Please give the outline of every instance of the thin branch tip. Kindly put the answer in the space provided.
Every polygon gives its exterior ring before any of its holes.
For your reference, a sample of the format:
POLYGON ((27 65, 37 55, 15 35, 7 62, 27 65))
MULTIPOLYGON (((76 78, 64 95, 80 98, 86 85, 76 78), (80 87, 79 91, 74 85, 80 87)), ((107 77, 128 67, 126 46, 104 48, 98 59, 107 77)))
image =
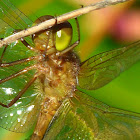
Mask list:
POLYGON ((57 22, 58 24, 73 18, 75 18, 82 15, 90 12, 94 10, 100 9, 108 6, 117 4, 129 1, 132 1, 130 0, 102 0, 102 1, 95 3, 92 4, 88 6, 84 7, 81 8, 64 14, 54 18, 55 19, 51 19, 43 22, 37 25, 21 31, 11 35, 1 40, 0 41, 0 48, 5 45, 7 45, 23 37, 25 37, 35 33, 42 30, 52 27, 56 23, 56 19, 57 17, 57 22))

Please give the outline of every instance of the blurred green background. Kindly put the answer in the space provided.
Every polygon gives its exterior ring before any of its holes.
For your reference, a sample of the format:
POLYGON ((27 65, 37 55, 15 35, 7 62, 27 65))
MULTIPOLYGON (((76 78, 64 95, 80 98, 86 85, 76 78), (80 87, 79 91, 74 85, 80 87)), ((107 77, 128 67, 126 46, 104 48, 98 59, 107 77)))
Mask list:
MULTIPOLYGON (((80 24, 81 38, 81 43, 76 49, 82 61, 98 53, 112 49, 124 46, 136 40, 139 40, 140 36, 140 10, 139 8, 140 4, 139 0, 113 6, 111 6, 104 9, 91 12, 78 18, 80 24)), ((111 106, 135 112, 140 112, 140 85, 139 87, 140 81, 140 62, 139 62, 125 72, 120 76, 104 87, 95 91, 87 91, 88 94, 111 106)), ((96 0, 73 0, 69 1, 65 0, 39 0, 41 1, 35 0, 9 0, 31 19, 34 20, 41 16, 48 14, 51 15, 59 15, 81 7, 81 5, 88 5, 96 0)), ((15 140, 24 139, 31 133, 21 134, 5 131, 4 129, 0 129, 0 140, 10 140, 8 139, 15 140)), ((70 20, 73 26, 74 30, 74 40, 76 40, 77 34, 74 20, 70 20)))

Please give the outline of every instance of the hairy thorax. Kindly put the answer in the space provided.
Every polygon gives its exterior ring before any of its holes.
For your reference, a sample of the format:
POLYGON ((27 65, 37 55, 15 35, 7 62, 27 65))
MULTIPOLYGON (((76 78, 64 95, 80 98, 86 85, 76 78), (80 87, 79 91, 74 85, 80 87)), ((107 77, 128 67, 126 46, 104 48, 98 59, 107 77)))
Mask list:
POLYGON ((75 89, 75 87, 77 83, 77 77, 79 66, 78 59, 75 54, 71 52, 69 55, 57 56, 57 54, 53 54, 48 56, 47 58, 42 58, 47 60, 40 60, 43 62, 37 62, 39 63, 38 72, 41 73, 39 77, 39 78, 44 95, 45 96, 49 98, 57 98, 57 100, 61 100, 67 96, 73 96, 73 93, 75 89))

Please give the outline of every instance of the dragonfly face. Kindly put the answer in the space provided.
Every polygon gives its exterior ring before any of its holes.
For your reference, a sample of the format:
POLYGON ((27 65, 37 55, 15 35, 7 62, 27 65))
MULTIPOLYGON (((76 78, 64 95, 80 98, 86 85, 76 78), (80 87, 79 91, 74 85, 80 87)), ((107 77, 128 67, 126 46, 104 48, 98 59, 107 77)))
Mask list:
MULTIPOLYGON (((69 22, 65 22, 63 23, 62 23, 58 25, 57 24, 51 28, 40 32, 33 35, 33 37, 32 37, 34 41, 35 47, 37 49, 41 51, 44 51, 46 49, 47 52, 51 50, 54 50, 54 52, 58 51, 62 51, 68 47, 71 41, 72 37, 72 27, 70 23, 69 22)), ((53 16, 47 15, 45 16, 43 16, 39 18, 34 22, 33 26, 47 20, 54 18, 53 16)), ((57 23, 57 18, 56 21, 57 23)), ((53 51, 52 52, 53 54, 53 51)))
MULTIPOLYGON (((56 140, 75 139, 101 139, 105 140, 112 139, 126 140, 133 139, 135 140, 140 139, 140 115, 135 113, 117 109, 110 107, 78 90, 77 85, 84 89, 91 90, 95 90, 105 85, 113 80, 122 72, 129 68, 129 67, 140 59, 140 41, 136 42, 128 46, 99 54, 81 63, 80 62, 76 54, 71 51, 79 43, 79 39, 71 46, 69 46, 72 36, 72 32, 71 25, 67 22, 58 25, 56 19, 56 24, 51 28, 32 35, 32 38, 34 42, 34 46, 31 46, 23 39, 17 44, 5 46, 1 49, 0 78, 0 126, 8 130, 16 132, 24 132, 30 129, 36 122, 36 126, 33 134, 31 137, 32 140, 37 139, 51 140, 58 139, 56 140), (18 59, 15 58, 17 50, 20 45, 22 46, 18 51, 18 59), (26 55, 29 52, 34 52, 26 55), (6 55, 11 55, 11 58, 6 55), (20 56, 19 51, 22 55, 20 56)), ((42 16, 33 23, 33 26, 45 20, 53 18, 52 16, 42 16)), ((6 15, 5 6, 0 6, 6 15)), ((0 3, 5 5, 3 1, 0 3)))

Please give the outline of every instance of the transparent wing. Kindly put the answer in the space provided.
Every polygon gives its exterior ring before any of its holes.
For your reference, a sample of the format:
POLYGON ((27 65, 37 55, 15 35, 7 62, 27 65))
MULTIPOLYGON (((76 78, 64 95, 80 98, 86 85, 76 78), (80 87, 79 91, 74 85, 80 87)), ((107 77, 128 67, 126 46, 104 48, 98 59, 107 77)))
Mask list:
POLYGON ((122 72, 129 68, 129 67, 135 63, 139 60, 140 60, 140 41, 139 41, 127 46, 122 48, 116 49, 106 52, 94 56, 82 63, 78 78, 79 80, 79 86, 84 89, 93 90, 95 90, 105 85, 110 82, 115 78, 122 72))
POLYGON ((23 13, 18 9, 8 0, 0 0, 0 17, 2 24, 3 22, 2 26, 3 24, 5 28, 6 25, 14 29, 24 29, 28 27, 32 24, 32 20, 31 20, 23 13))
POLYGON ((39 95, 35 94, 34 94, 31 96, 23 97, 18 100, 12 107, 3 109, 3 107, 0 107, 0 127, 4 128, 10 131, 17 132, 25 132, 31 129, 37 120, 38 115, 40 107, 40 101, 41 99, 39 95))
MULTIPOLYGON (((33 21, 30 19, 23 13, 18 9, 8 0, 0 0, 0 26, 1 24, 0 31, 0 38, 4 38, 12 34, 13 34, 14 31, 22 29, 25 29, 31 26, 32 26, 33 21)), ((26 37, 25 40, 31 45, 33 45, 31 38, 32 37, 26 37)))
POLYGON ((80 139, 85 140, 83 139, 90 140, 96 139, 105 140, 139 140, 140 138, 140 114, 138 114, 113 108, 108 106, 105 104, 79 91, 75 93, 77 95, 69 100, 68 99, 63 103, 60 110, 59 111, 58 116, 55 117, 53 122, 52 122, 51 126, 46 133, 44 140, 68 140, 66 139, 75 140, 80 139))

